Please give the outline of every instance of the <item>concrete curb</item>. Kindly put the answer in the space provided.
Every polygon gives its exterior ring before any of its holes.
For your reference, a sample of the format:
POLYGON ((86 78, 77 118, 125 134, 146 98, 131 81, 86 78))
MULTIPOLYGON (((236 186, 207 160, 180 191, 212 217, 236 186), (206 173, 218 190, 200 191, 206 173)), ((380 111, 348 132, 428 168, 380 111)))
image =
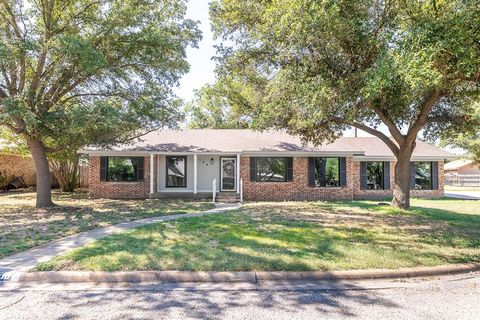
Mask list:
POLYGON ((409 278, 427 276, 437 276, 451 274, 466 273, 480 270, 480 264, 473 263, 471 264, 443 265, 442 266, 426 267, 403 268, 397 269, 378 269, 356 270, 321 272, 256 272, 257 281, 299 280, 355 280, 378 279, 394 279, 409 278))
POLYGON ((329 281, 352 280, 383 279, 397 279, 430 276, 436 276, 474 272, 480 270, 480 264, 473 263, 469 264, 448 265, 432 267, 403 268, 394 270, 381 269, 320 272, 214 272, 163 271, 99 272, 77 271, 57 271, 22 273, 18 273, 6 280, 23 283, 33 282, 40 283, 86 283, 90 282, 101 283, 140 283, 163 282, 193 282, 216 283, 229 283, 233 282, 256 283, 263 281, 329 281))
POLYGON ((157 271, 105 272, 59 271, 60 272, 51 271, 47 272, 36 272, 19 274, 16 278, 12 278, 12 282, 32 282, 55 283, 84 283, 88 282, 105 283, 137 283, 160 282, 210 282, 214 283, 229 282, 243 282, 256 283, 255 272, 199 272, 177 271, 157 271))

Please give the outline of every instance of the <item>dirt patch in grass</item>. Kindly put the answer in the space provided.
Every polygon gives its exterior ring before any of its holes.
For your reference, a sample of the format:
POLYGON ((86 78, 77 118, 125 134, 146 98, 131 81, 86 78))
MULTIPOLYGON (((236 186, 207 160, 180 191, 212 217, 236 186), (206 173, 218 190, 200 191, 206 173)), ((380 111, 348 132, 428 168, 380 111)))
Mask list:
POLYGON ((66 236, 96 228, 139 219, 163 215, 180 214, 203 211, 212 208, 211 203, 196 201, 138 200, 89 199, 86 193, 63 194, 57 192, 52 195, 57 206, 45 209, 35 209, 35 194, 31 192, 19 193, 0 193, 0 258, 66 236))

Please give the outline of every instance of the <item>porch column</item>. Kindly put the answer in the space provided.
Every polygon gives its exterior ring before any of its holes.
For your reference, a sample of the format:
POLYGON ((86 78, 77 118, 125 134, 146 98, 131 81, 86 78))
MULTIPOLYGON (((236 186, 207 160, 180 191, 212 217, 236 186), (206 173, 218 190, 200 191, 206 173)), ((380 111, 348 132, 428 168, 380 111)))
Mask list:
POLYGON ((154 154, 150 154, 150 193, 151 195, 154 191, 154 154))
POLYGON ((194 161, 193 159, 194 163, 194 194, 197 194, 197 155, 198 154, 194 153, 194 161))
POLYGON ((236 193, 239 194, 240 192, 240 154, 237 154, 237 163, 236 170, 237 168, 236 179, 236 193))

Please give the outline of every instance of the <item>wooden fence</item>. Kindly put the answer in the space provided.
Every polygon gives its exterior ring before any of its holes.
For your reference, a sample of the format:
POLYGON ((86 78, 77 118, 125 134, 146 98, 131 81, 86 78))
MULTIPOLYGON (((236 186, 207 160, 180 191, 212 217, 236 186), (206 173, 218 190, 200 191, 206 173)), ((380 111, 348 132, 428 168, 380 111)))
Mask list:
POLYGON ((79 166, 79 184, 80 188, 88 188, 89 184, 89 166, 87 165, 83 165, 79 166))
POLYGON ((480 186, 480 175, 464 175, 452 173, 448 174, 445 174, 445 185, 454 186, 468 186, 475 187, 480 186))

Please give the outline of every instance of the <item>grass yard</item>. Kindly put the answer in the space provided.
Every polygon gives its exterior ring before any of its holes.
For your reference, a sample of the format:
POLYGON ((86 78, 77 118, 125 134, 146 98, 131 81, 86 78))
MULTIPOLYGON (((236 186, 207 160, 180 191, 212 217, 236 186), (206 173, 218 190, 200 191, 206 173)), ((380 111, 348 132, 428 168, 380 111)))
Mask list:
POLYGON ((54 201, 58 206, 47 209, 36 209, 34 205, 35 201, 35 193, 6 193, 0 194, 0 258, 4 257, 59 238, 92 229, 128 221, 157 216, 203 211, 212 208, 212 204, 205 202, 199 202, 152 200, 123 200, 89 199, 85 193, 66 194, 68 193, 53 193, 54 201))
POLYGON ((428 200, 424 199, 412 199, 413 207, 411 211, 398 210, 372 201, 248 203, 239 211, 217 215, 189 218, 142 227, 104 238, 69 253, 37 266, 37 270, 175 270, 210 271, 287 270, 291 271, 310 270, 334 270, 376 268, 394 268, 414 266, 427 266, 453 263, 480 262, 480 201, 445 199, 428 200))

